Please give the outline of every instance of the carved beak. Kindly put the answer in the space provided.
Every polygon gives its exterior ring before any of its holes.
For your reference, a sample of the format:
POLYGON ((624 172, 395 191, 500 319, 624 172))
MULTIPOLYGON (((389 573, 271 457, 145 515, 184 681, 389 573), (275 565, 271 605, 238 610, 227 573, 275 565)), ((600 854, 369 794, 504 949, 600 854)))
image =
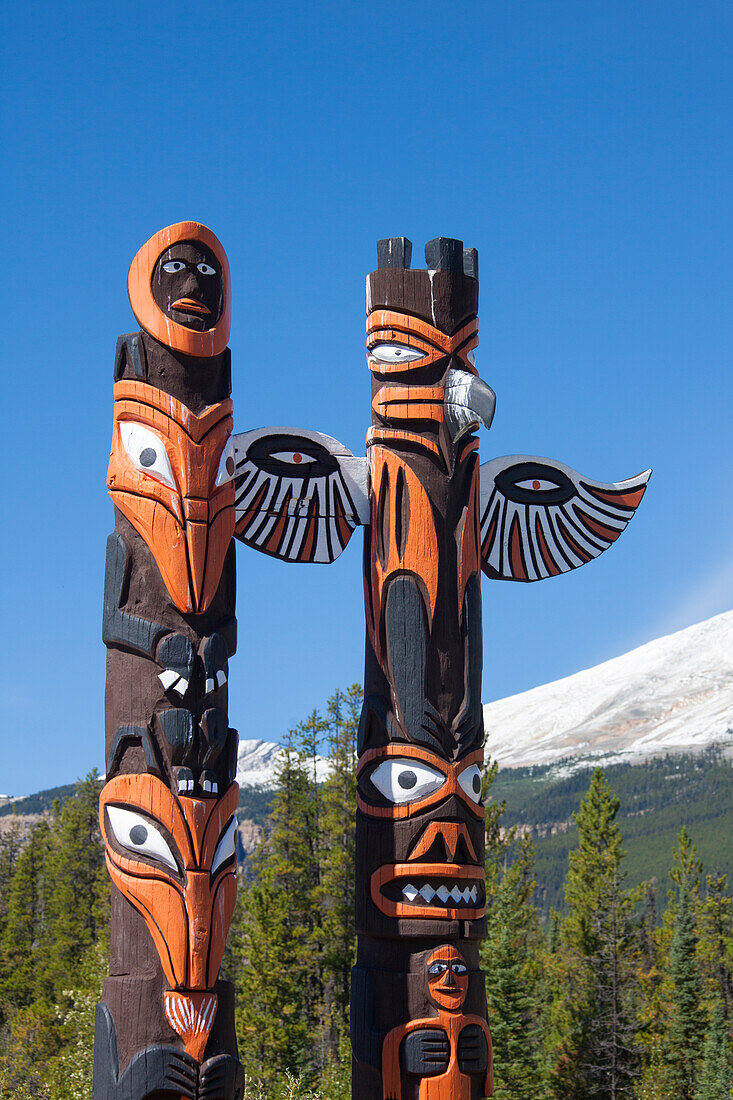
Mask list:
POLYGON ((495 412, 496 398, 494 391, 481 379, 463 370, 451 369, 446 376, 445 384, 444 411, 445 419, 454 442, 467 432, 475 429, 481 424, 489 430, 495 412))

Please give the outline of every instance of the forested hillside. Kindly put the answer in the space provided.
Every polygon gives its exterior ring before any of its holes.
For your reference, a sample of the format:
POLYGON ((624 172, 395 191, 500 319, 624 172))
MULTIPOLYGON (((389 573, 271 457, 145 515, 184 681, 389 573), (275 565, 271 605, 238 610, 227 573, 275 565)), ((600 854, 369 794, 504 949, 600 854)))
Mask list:
MULTIPOLYGON (((713 753, 701 761, 680 763, 681 780, 663 780, 664 764, 650 764, 644 780, 635 769, 556 776, 486 773, 488 937, 482 951, 495 1056, 497 1100, 678 1100, 729 1100, 733 1077, 730 1037, 733 1008, 733 900, 726 875, 718 864, 701 860, 706 787, 712 806, 730 799, 730 766, 713 753), (670 843, 647 846, 661 867, 657 880, 636 885, 643 858, 625 856, 627 828, 669 812, 670 843), (556 839, 571 847, 568 858, 552 857, 562 869, 561 908, 544 919, 534 900, 537 862, 556 839), (526 827, 531 805, 537 833, 571 819, 572 829, 534 841, 526 827), (699 818, 686 811, 688 794, 700 810, 699 818)), ((223 969, 237 985, 236 1015, 240 1054, 248 1076, 246 1100, 345 1100, 349 1096, 348 983, 355 948, 353 932, 354 750, 361 694, 357 686, 333 696, 324 715, 314 713, 289 735, 261 841, 242 876, 237 908, 223 969), (333 767, 329 778, 319 786, 312 777, 315 754, 327 754, 333 767)), ((0 832, 0 1100, 91 1100, 93 1012, 107 964, 108 885, 97 824, 98 780, 91 775, 25 834, 14 824, 0 832)))

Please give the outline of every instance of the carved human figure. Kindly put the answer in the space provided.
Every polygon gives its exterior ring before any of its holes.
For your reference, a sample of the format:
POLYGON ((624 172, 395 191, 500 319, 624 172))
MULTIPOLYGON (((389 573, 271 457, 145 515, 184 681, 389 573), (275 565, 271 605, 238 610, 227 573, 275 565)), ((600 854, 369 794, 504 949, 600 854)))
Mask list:
POLYGON ((468 968, 462 954, 453 945, 445 945, 432 952, 426 961, 427 981, 430 1001, 436 1010, 436 1015, 410 1021, 391 1030, 385 1038, 382 1051, 384 1100, 404 1100, 403 1075, 419 1079, 418 1100, 472 1100, 476 1095, 490 1096, 493 1089, 491 1038, 486 1020, 482 1016, 466 1015, 462 1011, 468 988, 468 968), (480 1084, 478 1094, 476 1090, 477 1078, 480 1084))

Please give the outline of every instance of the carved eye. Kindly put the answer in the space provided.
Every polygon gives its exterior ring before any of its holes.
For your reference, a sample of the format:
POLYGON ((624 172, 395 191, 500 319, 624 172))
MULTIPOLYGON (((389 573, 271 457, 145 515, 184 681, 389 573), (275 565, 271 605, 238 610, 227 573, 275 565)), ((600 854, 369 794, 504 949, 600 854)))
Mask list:
POLYGON ((215 483, 217 487, 226 483, 234 477, 236 469, 235 462, 235 449, 233 439, 230 437, 227 441, 222 452, 215 483))
POLYGON ((545 479, 526 479, 515 482, 516 487, 522 489, 533 490, 537 492, 542 491, 553 491, 558 489, 559 485, 555 482, 545 479))
POLYGON ((197 264, 197 270, 201 273, 205 275, 211 276, 216 274, 216 270, 211 266, 203 262, 197 264))
POLYGON ((416 350, 406 345, 395 343, 378 344, 369 349, 369 355, 378 361, 393 364, 401 362, 410 362, 418 360, 425 357, 425 353, 416 350))
POLYGON ((463 974, 467 972, 467 967, 465 964, 458 962, 453 962, 453 970, 454 974, 463 974))
POLYGON ((236 846, 237 824, 236 820, 233 816, 221 836, 215 851, 210 872, 212 876, 216 873, 221 866, 233 858, 236 853, 236 846))
POLYGON ((271 454, 270 458, 286 463, 305 466, 316 461, 315 458, 299 451, 279 451, 271 454))
POLYGON ((174 477, 164 443, 161 437, 147 427, 132 421, 122 421, 119 426, 122 443, 127 454, 138 470, 155 478, 171 488, 176 488, 174 477))
POLYGON ((174 870, 179 870, 170 848, 160 831, 154 826, 150 820, 135 812, 118 806, 108 806, 107 811, 109 823, 115 838, 121 846, 135 853, 141 853, 166 865, 174 870))
POLYGON ((448 968, 448 962, 439 961, 433 963, 428 970, 429 975, 433 976, 437 976, 446 972, 448 968))
POLYGON ((458 777, 458 783, 471 800, 478 804, 481 800, 482 788, 481 774, 478 766, 474 764, 463 770, 458 777))
POLYGON ((441 772, 417 761, 393 758, 383 761, 370 776, 371 782, 384 797, 397 804, 406 803, 423 798, 437 790, 447 781, 445 775, 441 772))
POLYGON ((162 265, 164 271, 168 273, 177 273, 185 269, 187 265, 183 261, 177 260, 171 260, 162 265))
POLYGON ((576 490, 571 480, 563 471, 549 464, 538 461, 525 461, 505 468, 497 474, 495 481, 498 490, 510 500, 522 504, 535 504, 545 506, 552 504, 564 504, 576 494, 576 490))

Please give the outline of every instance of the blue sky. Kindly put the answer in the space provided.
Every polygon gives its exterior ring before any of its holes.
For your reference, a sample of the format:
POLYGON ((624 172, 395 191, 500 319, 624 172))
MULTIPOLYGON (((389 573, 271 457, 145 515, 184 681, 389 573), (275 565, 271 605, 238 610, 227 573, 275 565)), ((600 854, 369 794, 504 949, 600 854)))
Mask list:
MULTIPOLYGON (((499 397, 494 425, 481 439, 482 457, 522 452, 557 458, 600 480, 620 480, 653 465, 651 489, 626 534, 607 554, 574 574, 530 586, 484 582, 484 699, 488 701, 576 671, 732 606, 731 399, 733 12, 728 2, 488 0, 350 3, 162 3, 17 4, 4 22, 2 113, 5 323, 1 348, 5 414, 2 434, 4 625, 0 791, 19 794, 70 781, 102 762, 105 659, 100 626, 105 540, 114 520, 104 483, 111 429, 113 351, 117 334, 136 328, 124 290, 127 268, 139 245, 160 227, 189 217, 209 224, 226 246, 233 273, 232 357, 237 428, 283 423, 326 431, 361 453, 369 415, 369 382, 363 355, 363 276, 376 265, 376 239, 403 234, 413 239, 416 267, 427 238, 453 235, 480 249, 481 299, 478 366, 499 397)), ((364 641, 359 537, 333 566, 289 566, 238 548, 239 652, 231 667, 230 720, 243 737, 277 739, 337 687, 361 679, 364 641)))

